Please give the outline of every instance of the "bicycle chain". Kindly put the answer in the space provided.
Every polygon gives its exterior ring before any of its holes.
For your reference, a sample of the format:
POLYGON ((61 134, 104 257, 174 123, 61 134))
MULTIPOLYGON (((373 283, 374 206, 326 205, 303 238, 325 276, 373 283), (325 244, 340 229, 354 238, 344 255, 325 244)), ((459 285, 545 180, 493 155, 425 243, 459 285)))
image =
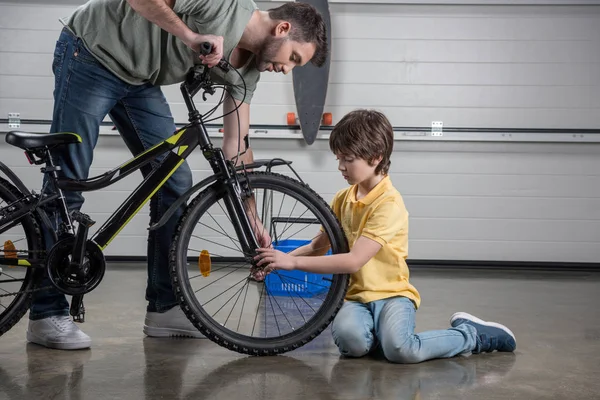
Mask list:
MULTIPOLYGON (((0 298, 5 297, 14 296, 12 295, 17 295, 20 293, 33 293, 39 291, 53 288, 53 286, 45 286, 47 287, 42 287, 23 291, 10 293, 2 294, 0 294, 0 298)), ((12 250, 8 252, 25 253, 46 253, 46 250, 12 250)), ((0 253, 4 253, 5 251, 0 249, 0 253)), ((0 276, 2 275, 1 273, 0 276)))
POLYGON ((5 297, 21 294, 19 293, 32 293, 43 290, 51 289, 54 287, 52 286, 47 286, 45 287, 44 287, 33 289, 17 292, 4 294, 0 294, 0 298, 5 297))

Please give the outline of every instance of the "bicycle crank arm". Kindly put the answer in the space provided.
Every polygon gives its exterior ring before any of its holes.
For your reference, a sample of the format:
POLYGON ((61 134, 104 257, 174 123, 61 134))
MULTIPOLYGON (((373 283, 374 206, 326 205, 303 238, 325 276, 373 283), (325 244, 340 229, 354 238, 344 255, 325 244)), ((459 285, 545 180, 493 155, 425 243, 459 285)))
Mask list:
POLYGON ((85 308, 83 304, 83 295, 76 295, 72 297, 70 310, 70 314, 73 318, 74 322, 78 322, 81 323, 85 322, 85 308))

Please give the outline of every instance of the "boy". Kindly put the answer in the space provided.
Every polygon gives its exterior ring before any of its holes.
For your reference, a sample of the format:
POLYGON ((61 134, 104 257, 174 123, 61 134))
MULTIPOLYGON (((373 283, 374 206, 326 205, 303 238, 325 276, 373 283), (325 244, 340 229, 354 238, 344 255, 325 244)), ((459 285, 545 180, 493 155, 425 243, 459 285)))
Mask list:
POLYGON ((330 149, 339 159, 339 170, 351 186, 338 192, 333 199, 332 208, 340 220, 350 246, 350 253, 327 256, 304 256, 304 254, 323 254, 312 249, 322 249, 327 240, 322 234, 309 244, 287 254, 271 248, 261 248, 256 259, 260 259, 258 265, 266 265, 265 273, 278 269, 291 270, 296 269, 317 273, 350 273, 351 277, 344 304, 333 321, 332 334, 341 354, 350 357, 361 357, 379 348, 387 360, 398 363, 416 363, 435 358, 447 358, 462 354, 498 351, 513 352, 516 347, 515 337, 509 329, 497 323, 486 322, 466 313, 456 313, 450 318, 451 328, 415 334, 415 313, 420 304, 420 294, 409 281, 409 271, 406 263, 408 242, 408 214, 401 195, 393 186, 388 173, 393 146, 393 130, 387 118, 380 112, 361 109, 349 113, 335 126, 330 137, 330 149))

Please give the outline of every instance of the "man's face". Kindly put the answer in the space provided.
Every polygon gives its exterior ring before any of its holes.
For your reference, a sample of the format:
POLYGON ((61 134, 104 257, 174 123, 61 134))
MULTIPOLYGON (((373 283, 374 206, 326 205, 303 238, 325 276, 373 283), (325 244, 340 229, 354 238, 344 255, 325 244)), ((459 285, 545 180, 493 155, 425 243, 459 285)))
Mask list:
POLYGON ((257 57, 257 62, 259 71, 281 72, 287 74, 297 65, 302 66, 309 62, 316 50, 316 45, 312 43, 297 42, 288 38, 286 34, 270 36, 266 41, 263 47, 257 57))

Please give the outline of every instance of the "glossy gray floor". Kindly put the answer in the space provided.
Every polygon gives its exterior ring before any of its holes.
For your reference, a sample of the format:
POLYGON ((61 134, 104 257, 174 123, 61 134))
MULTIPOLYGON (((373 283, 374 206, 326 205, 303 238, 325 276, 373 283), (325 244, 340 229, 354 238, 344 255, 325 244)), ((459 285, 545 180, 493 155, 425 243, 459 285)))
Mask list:
POLYGON ((328 330, 307 346, 283 356, 264 358, 246 357, 221 348, 208 340, 146 338, 143 334, 145 270, 139 266, 111 264, 104 280, 98 289, 86 297, 87 321, 81 326, 93 339, 93 349, 82 351, 56 351, 29 344, 25 340, 26 318, 0 339, 0 399, 287 399, 579 399, 600 399, 600 274, 566 273, 414 270, 412 280, 422 294, 423 304, 417 315, 417 331, 445 328, 453 311, 464 311, 508 325, 517 336, 518 350, 513 354, 497 353, 430 361, 415 365, 398 365, 370 358, 351 360, 340 358, 328 330))

